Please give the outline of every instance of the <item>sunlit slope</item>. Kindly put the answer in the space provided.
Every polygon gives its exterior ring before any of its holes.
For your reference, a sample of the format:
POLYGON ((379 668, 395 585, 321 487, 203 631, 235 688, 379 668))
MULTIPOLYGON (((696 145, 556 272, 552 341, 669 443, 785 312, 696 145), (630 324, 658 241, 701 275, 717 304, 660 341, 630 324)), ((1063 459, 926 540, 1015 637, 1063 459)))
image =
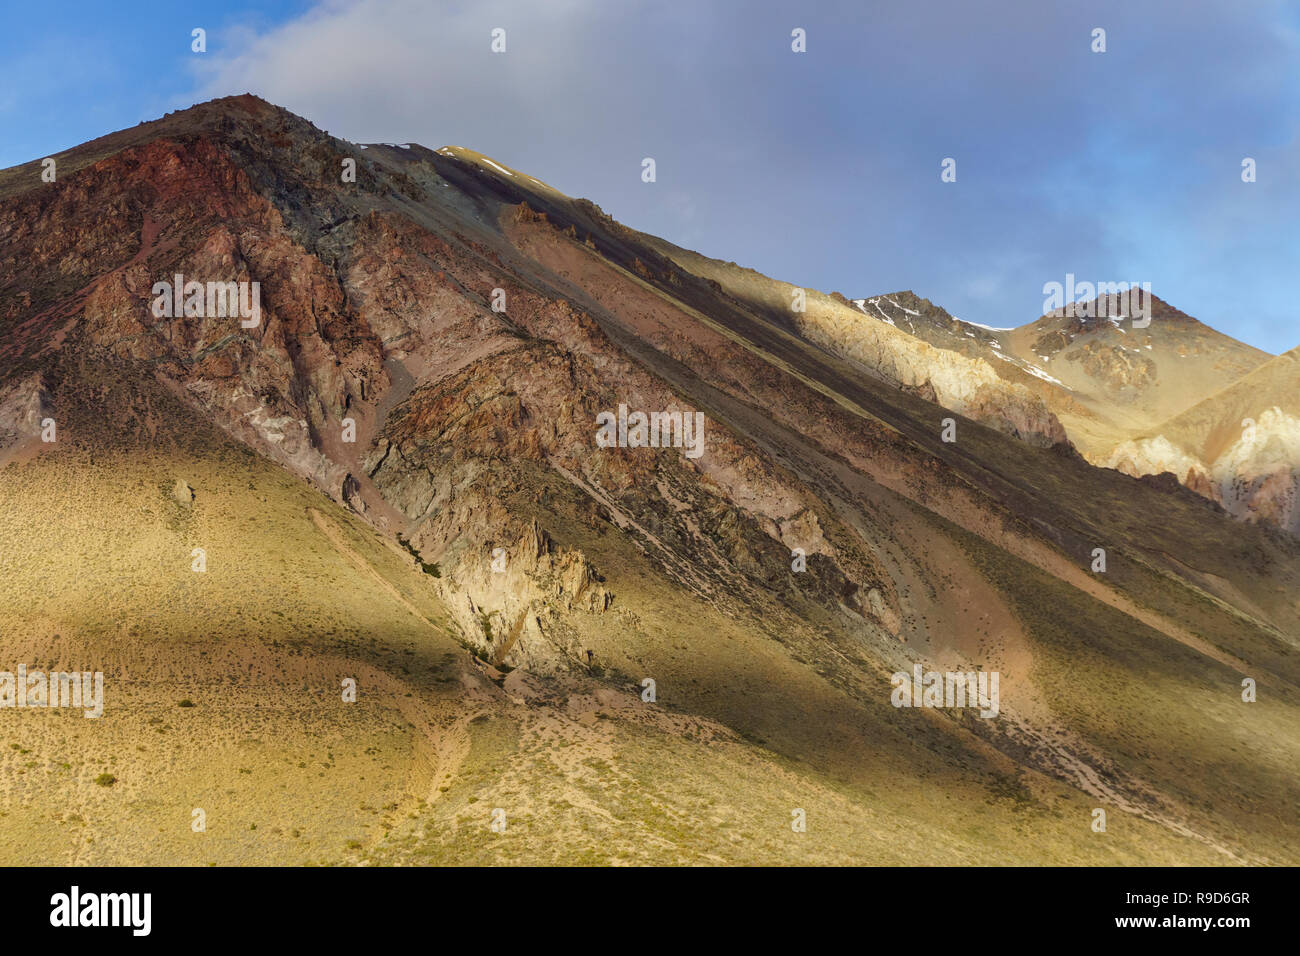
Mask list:
MULTIPOLYGON (((835 622, 729 614, 660 579, 654 566, 621 536, 593 533, 559 506, 549 513, 555 534, 590 551, 626 607, 597 649, 603 664, 588 674, 548 677, 482 670, 446 628, 423 571, 321 495, 202 425, 165 394, 107 373, 90 373, 95 393, 56 396, 67 417, 56 446, 4 472, 0 530, 5 566, 0 604, 6 662, 105 671, 105 716, 95 721, 67 711, 8 710, 0 838, 7 863, 678 862, 1223 862, 1224 854, 1148 820, 1119 815, 1104 838, 1087 829, 1093 797, 995 754, 949 721, 887 705, 887 684, 867 648, 815 639, 835 622), (638 697, 640 677, 657 674, 660 700, 651 706, 638 697), (358 680, 358 702, 343 704, 339 684, 345 676, 358 680), (178 477, 195 491, 188 508, 173 493, 178 477), (191 571, 195 547, 206 551, 207 571, 191 571), (790 829, 796 808, 807 814, 807 833, 790 829), (505 833, 489 828, 495 808, 505 810, 505 833), (205 831, 193 830, 195 808, 204 812, 205 831)), ((1163 712, 1163 705, 1125 714, 1130 728, 1163 712)))
POLYGON ((1151 430, 1148 434, 1161 435, 1206 462, 1213 462, 1241 440, 1243 428, 1248 427, 1247 419, 1255 421, 1257 428, 1265 413, 1272 410, 1292 420, 1300 418, 1300 349, 1295 349, 1273 358, 1238 381, 1151 430))
POLYGON ((122 375, 91 373, 97 396, 61 393, 59 441, 28 463, 9 465, 0 484, 0 666, 104 672, 104 716, 86 720, 80 711, 4 709, 4 790, 0 853, 7 863, 257 863, 340 859, 348 839, 374 839, 384 816, 412 803, 412 773, 429 759, 412 732, 414 690, 431 697, 458 673, 449 663, 461 650, 439 623, 441 612, 415 568, 318 493, 210 429, 157 387, 140 391, 122 375), (394 589, 386 594, 312 522, 312 508, 394 589), (342 702, 341 680, 351 677, 360 685, 356 704, 342 702), (179 479, 194 489, 187 507, 172 492, 179 479), (206 814, 206 833, 190 829, 196 807, 206 814), (193 572, 195 548, 205 551, 206 572, 193 572), (95 783, 102 773, 117 778, 110 786, 95 783))

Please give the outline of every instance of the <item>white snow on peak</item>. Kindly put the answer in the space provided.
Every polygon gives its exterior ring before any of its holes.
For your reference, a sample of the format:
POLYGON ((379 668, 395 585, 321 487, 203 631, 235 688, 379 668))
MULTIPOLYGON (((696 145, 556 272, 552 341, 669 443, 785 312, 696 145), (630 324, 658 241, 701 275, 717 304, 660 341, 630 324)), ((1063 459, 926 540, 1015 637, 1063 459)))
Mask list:
POLYGON ((957 321, 989 331, 996 332, 1004 332, 1014 330, 1014 327, 1003 328, 993 327, 976 322, 968 321, 970 320, 957 319, 957 321))
POLYGON ((1015 360, 1000 353, 994 353, 995 357, 1014 365, 1026 372, 1048 382, 1069 389, 1062 382, 1033 365, 1015 360))
POLYGON ((483 162, 505 175, 509 177, 513 177, 512 173, 485 157, 483 157, 483 162))
POLYGON ((885 296, 887 303, 888 301, 891 305, 909 315, 916 316, 920 315, 919 311, 913 310, 903 307, 893 299, 885 296))
POLYGON ((886 323, 897 328, 894 322, 881 309, 879 305, 879 296, 871 299, 862 299, 850 300, 862 313, 869 315, 873 314, 867 310, 866 305, 871 305, 876 311, 880 319, 886 323))

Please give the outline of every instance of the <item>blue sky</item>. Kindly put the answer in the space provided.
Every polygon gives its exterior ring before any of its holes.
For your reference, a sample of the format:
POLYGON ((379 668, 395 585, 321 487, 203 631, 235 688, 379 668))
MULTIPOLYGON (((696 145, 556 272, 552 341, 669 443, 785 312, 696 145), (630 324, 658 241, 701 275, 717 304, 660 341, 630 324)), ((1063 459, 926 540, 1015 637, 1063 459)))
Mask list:
POLYGON ((599 205, 635 228, 802 285, 859 296, 910 288, 964 318, 997 326, 1022 324, 1043 311, 1042 285, 1074 273, 1082 281, 1149 281, 1154 293, 1217 328, 1273 353, 1300 345, 1300 316, 1292 286, 1300 254, 1300 5, 1278 1, 1096 0, 1088 4, 915 0, 905 3, 536 0, 170 3, 115 2, 10 6, 0 44, 8 84, 0 94, 0 167, 24 162, 214 96, 252 91, 347 139, 470 146, 599 205), (641 159, 656 158, 657 183, 641 182, 641 159), (940 182, 940 162, 957 159, 957 182, 940 182), (194 27, 207 30, 208 52, 189 50, 194 27), (790 31, 807 30, 807 53, 791 52, 790 31), (506 29, 506 53, 489 50, 492 28, 506 29), (1241 182, 1242 158, 1257 160, 1257 182, 1241 182), (1092 30, 1106 29, 1107 52, 1092 53, 1092 30))

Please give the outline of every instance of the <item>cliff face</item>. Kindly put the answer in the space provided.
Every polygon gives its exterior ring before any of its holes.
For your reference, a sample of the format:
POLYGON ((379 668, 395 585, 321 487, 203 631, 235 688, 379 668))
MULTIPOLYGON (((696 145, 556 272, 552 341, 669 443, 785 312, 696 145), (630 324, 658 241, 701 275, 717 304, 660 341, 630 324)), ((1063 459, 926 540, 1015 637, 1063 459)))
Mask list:
MULTIPOLYGON (((360 149, 330 138, 292 115, 248 98, 179 118, 160 121, 168 135, 132 143, 78 170, 52 189, 23 192, 6 204, 0 224, 10 285, 23 288, 5 344, 17 362, 34 366, 71 342, 90 360, 128 364, 164 384, 223 430, 416 546, 423 558, 447 566, 440 583, 467 636, 510 663, 554 664, 578 656, 571 636, 548 648, 534 622, 549 606, 601 611, 613 598, 591 587, 598 575, 579 552, 556 552, 535 517, 492 506, 523 472, 540 472, 595 497, 676 576, 701 592, 717 587, 794 587, 798 577, 771 573, 799 546, 826 569, 807 590, 877 626, 900 619, 888 586, 862 555, 846 574, 822 536, 790 531, 814 519, 809 497, 716 419, 704 430, 698 463, 676 449, 592 456, 596 416, 619 405, 691 415, 698 408, 632 359, 591 317, 537 279, 535 269, 503 240, 497 218, 511 230, 546 221, 523 204, 503 203, 474 166, 455 156, 379 147, 360 149), (158 316, 156 282, 259 284, 258 322, 198 307, 158 316), (508 571, 484 572, 487 541, 515 542, 516 559, 508 571), (492 641, 485 614, 524 623, 505 649, 492 641), (452 189, 482 205, 469 217, 443 199, 452 189), (344 161, 357 163, 357 184, 343 181, 344 161), (691 553, 702 547, 712 556, 698 568, 691 553), (504 307, 491 307, 495 290, 504 295, 504 307), (754 555, 777 556, 762 569, 754 555), (58 301, 42 311, 29 304, 58 301)), ((37 402, 31 379, 12 385, 5 405, 12 432, 30 437, 37 402)), ((554 246, 576 241, 545 226, 544 243, 554 246)))

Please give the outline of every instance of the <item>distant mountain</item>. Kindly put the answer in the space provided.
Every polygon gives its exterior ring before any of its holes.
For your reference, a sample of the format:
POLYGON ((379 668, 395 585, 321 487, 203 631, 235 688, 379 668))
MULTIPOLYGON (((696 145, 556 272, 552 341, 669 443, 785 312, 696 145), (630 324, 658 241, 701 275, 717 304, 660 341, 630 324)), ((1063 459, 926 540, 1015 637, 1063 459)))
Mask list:
POLYGON ((1170 472, 1185 486, 1224 506, 1233 516, 1296 531, 1295 476, 1300 473, 1300 454, 1292 437, 1292 417, 1282 412, 1295 403, 1294 358, 1272 356, 1220 333, 1152 295, 1149 325, 1134 326, 1135 315, 1109 314, 1110 302, 1096 298, 1078 305, 1073 314, 1048 314, 1020 327, 1000 329, 965 321, 909 291, 850 301, 865 316, 971 360, 984 359, 1006 382, 1029 390, 1060 423, 1070 442, 1090 461, 1139 477, 1170 472), (1242 435, 1242 421, 1253 416, 1259 423, 1240 447, 1228 445, 1242 435))
POLYGON ((1134 327, 1134 317, 1106 315, 1105 301, 1092 299, 1089 317, 1047 315, 1010 333, 1004 346, 1021 358, 1049 365, 1053 375, 1066 386, 1090 414, 1065 414, 1066 427, 1080 448, 1090 457, 1103 455, 1109 445, 1186 410, 1213 392, 1234 382, 1267 361, 1270 355, 1218 332, 1151 295, 1151 313, 1147 327, 1134 327))
POLYGON ((1028 387, 1053 408, 1069 409, 1069 396, 1060 390, 1061 382, 1046 370, 1046 363, 1037 356, 1028 361, 1010 351, 1006 345, 1014 329, 995 328, 954 317, 944 309, 910 291, 851 300, 853 306, 867 316, 878 319, 922 339, 937 348, 958 352, 968 358, 985 360, 997 375, 1012 383, 1028 387))

